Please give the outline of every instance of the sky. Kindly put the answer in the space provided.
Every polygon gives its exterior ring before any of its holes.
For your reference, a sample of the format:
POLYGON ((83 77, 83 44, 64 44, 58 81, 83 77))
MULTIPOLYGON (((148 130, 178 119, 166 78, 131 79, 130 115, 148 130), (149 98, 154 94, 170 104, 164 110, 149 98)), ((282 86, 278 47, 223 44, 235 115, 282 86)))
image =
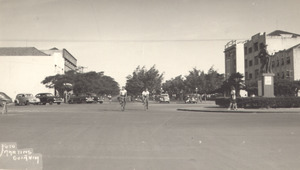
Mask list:
POLYGON ((83 0, 0 0, 0 47, 35 47, 41 50, 49 49, 55 47, 59 49, 67 49, 77 60, 77 65, 85 67, 84 71, 104 71, 104 74, 113 77, 122 87, 126 82, 126 77, 131 74, 139 66, 145 66, 148 70, 154 65, 164 77, 165 81, 180 75, 186 76, 194 68, 206 72, 212 67, 220 73, 225 73, 224 48, 227 43, 232 40, 244 41, 261 32, 269 33, 276 30, 281 30, 300 34, 300 25, 299 21, 300 11, 300 3, 296 0, 83 0))

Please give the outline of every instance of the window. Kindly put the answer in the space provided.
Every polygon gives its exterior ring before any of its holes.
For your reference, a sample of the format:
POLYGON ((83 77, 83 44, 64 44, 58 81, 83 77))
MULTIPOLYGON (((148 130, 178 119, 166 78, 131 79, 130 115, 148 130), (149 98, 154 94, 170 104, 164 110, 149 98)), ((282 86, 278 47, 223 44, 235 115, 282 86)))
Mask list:
POLYGON ((290 64, 291 60, 290 62, 290 58, 291 57, 287 56, 286 63, 289 64, 290 64))
POLYGON ((252 73, 249 73, 249 79, 252 79, 252 73))
POLYGON ((260 44, 259 47, 260 45, 260 50, 264 48, 264 43, 260 43, 260 44))
POLYGON ((259 70, 257 68, 255 71, 255 79, 257 79, 259 75, 259 70))
POLYGON ((257 65, 258 65, 258 57, 256 56, 254 60, 254 64, 257 65))
POLYGON ((249 54, 252 53, 252 47, 250 47, 249 50, 249 54))
POLYGON ((244 54, 247 55, 247 47, 244 47, 244 54))
POLYGON ((254 45, 254 51, 258 51, 258 43, 257 41, 254 45))
POLYGON ((249 62, 249 67, 253 65, 253 61, 251 59, 249 62))
POLYGON ((288 71, 290 70, 286 71, 286 77, 290 77, 290 71, 288 71))
POLYGON ((248 72, 245 72, 245 79, 248 79, 248 72))
POLYGON ((248 61, 249 60, 245 59, 245 68, 249 67, 248 66, 248 61))
POLYGON ((282 74, 281 78, 284 79, 285 77, 285 75, 283 71, 282 74))

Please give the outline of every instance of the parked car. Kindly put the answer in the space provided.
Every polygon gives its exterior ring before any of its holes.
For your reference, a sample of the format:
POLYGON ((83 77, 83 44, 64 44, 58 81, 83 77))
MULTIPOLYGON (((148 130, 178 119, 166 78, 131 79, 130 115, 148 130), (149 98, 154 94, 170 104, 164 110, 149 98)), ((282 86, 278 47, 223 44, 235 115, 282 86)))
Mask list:
POLYGON ((103 103, 104 100, 102 96, 98 97, 100 96, 98 96, 94 93, 88 93, 88 95, 87 93, 88 97, 93 99, 93 103, 103 103))
POLYGON ((63 101, 63 99, 59 97, 55 96, 51 93, 38 93, 35 97, 39 98, 40 99, 40 103, 44 105, 46 105, 48 102, 51 106, 53 103, 57 103, 58 105, 62 103, 63 101))
POLYGON ((197 98, 193 96, 191 96, 187 97, 187 99, 185 101, 185 103, 197 103, 197 98))
POLYGON ((74 95, 75 94, 71 95, 68 101, 69 104, 78 103, 103 103, 103 99, 94 94, 88 94, 74 95))
POLYGON ((0 92, 0 104, 2 107, 2 101, 6 101, 7 104, 13 103, 12 99, 7 95, 3 92, 0 92))
POLYGON ((170 103, 170 99, 168 94, 161 94, 159 98, 159 103, 170 103))
POLYGON ((27 93, 21 93, 16 95, 16 99, 14 101, 15 105, 23 105, 36 104, 36 105, 40 103, 40 99, 33 96, 33 94, 27 93))

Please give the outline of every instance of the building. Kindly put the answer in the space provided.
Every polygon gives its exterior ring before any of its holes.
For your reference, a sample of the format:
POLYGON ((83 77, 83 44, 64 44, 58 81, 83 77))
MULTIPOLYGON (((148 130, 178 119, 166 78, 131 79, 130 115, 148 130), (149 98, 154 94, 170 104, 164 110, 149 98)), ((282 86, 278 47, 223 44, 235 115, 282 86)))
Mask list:
POLYGON ((260 71, 261 64, 258 55, 260 51, 263 47, 265 45, 267 45, 267 49, 270 55, 274 55, 277 52, 286 49, 288 49, 295 45, 300 43, 300 35, 288 32, 277 30, 268 34, 264 33, 259 33, 255 35, 252 36, 250 40, 246 41, 244 45, 244 53, 245 81, 246 85, 252 85, 257 83, 257 82, 261 77, 261 69, 260 71))
POLYGON ((40 50, 43 52, 49 55, 54 56, 58 56, 64 58, 64 66, 63 68, 59 68, 57 65, 57 70, 61 69, 65 72, 72 70, 76 70, 77 66, 77 59, 74 57, 65 49, 60 50, 55 47, 49 50, 40 50))
POLYGON ((299 80, 300 80, 300 66, 299 68, 300 62, 300 44, 298 44, 288 49, 277 52, 272 56, 270 60, 272 69, 272 71, 275 75, 277 79, 284 79, 292 81, 299 80))
POLYGON ((236 40, 232 40, 225 45, 225 51, 224 49, 225 57, 225 79, 227 80, 230 76, 231 74, 239 72, 239 73, 244 74, 244 42, 236 42, 236 40))
POLYGON ((1 80, 0 87, 0 91, 4 92, 13 98, 19 93, 29 93, 36 94, 42 92, 49 92, 54 93, 53 89, 46 88, 41 82, 48 76, 59 74, 64 74, 66 69, 66 58, 59 54, 55 52, 51 53, 47 53, 37 49, 34 47, 0 47, 0 64, 1 62, 0 73, 1 80))

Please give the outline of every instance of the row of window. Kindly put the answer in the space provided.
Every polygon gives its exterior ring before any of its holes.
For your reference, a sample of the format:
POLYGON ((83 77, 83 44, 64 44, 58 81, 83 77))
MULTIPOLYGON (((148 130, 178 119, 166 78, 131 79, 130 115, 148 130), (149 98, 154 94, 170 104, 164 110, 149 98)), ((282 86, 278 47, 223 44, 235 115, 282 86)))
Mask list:
POLYGON ((281 65, 281 66, 286 64, 290 64, 291 62, 290 58, 288 55, 286 58, 286 62, 283 57, 282 59, 281 57, 281 64, 280 61, 279 59, 276 60, 276 64, 275 65, 275 60, 272 61, 272 67, 274 68, 275 67, 279 67, 281 65))
MULTIPOLYGON (((287 55, 286 60, 285 62, 284 58, 281 58, 281 64, 280 64, 280 60, 278 58, 275 65, 275 60, 272 61, 272 68, 277 67, 281 66, 279 65, 289 64, 291 63, 290 57, 288 56, 287 55)), ((253 61, 251 60, 249 60, 249 63, 247 59, 245 59, 245 68, 253 66, 253 61)), ((258 65, 259 63, 259 59, 260 58, 256 57, 254 59, 254 65, 258 65)))
MULTIPOLYGON (((291 72, 292 71, 288 70, 285 72, 277 73, 276 75, 278 79, 285 79, 285 78, 289 79, 291 76, 291 72)), ((245 79, 247 80, 251 80, 253 77, 252 73, 245 72, 245 79)), ((255 77, 253 78, 257 79, 259 76, 259 71, 260 70, 256 69, 254 75, 255 77)))
POLYGON ((257 41, 256 43, 254 43, 253 47, 249 47, 248 49, 248 47, 244 47, 244 53, 245 55, 250 54, 253 52, 254 49, 254 52, 258 51, 260 48, 260 50, 263 49, 264 45, 264 43, 260 43, 259 46, 257 41))

